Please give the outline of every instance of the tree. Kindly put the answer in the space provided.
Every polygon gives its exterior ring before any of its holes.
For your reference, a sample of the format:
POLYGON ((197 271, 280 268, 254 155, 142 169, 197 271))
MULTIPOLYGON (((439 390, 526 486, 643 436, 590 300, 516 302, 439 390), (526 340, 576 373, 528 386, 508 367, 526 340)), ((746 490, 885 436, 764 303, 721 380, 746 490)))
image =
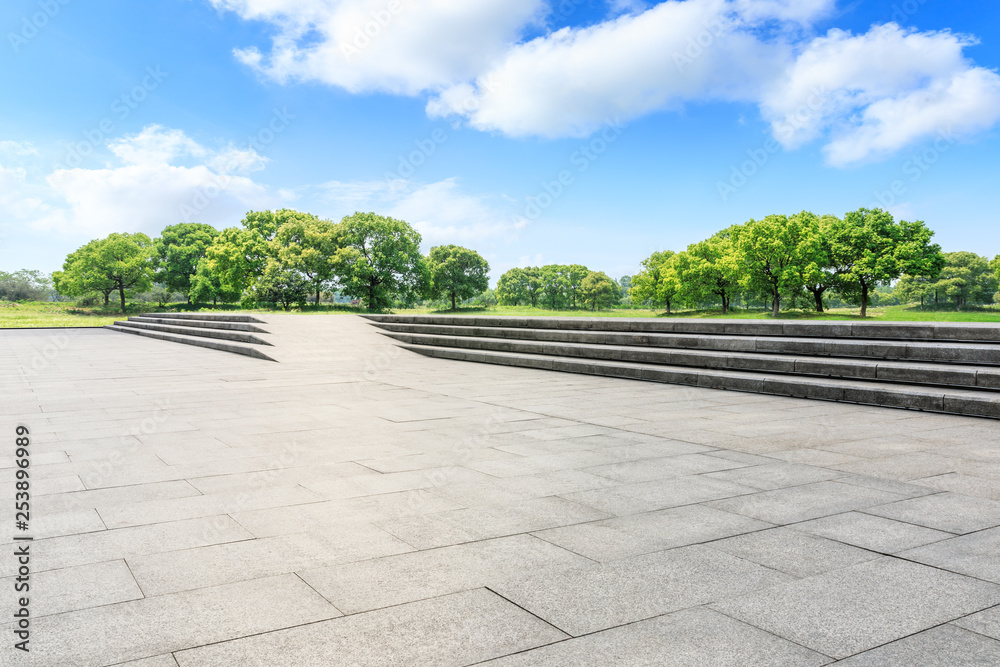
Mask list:
POLYGON ((165 228, 155 243, 159 266, 156 278, 169 291, 180 292, 184 295, 191 304, 191 282, 197 272, 199 263, 205 258, 206 252, 219 234, 218 230, 210 225, 197 223, 179 223, 165 228))
POLYGON ((971 303, 976 304, 986 303, 992 300, 992 296, 997 290, 997 278, 990 268, 987 258, 971 252, 960 251, 944 254, 945 263, 936 282, 931 284, 930 288, 942 293, 955 303, 957 311, 971 303))
POLYGON ((113 233, 102 242, 98 250, 98 259, 101 269, 119 293, 122 313, 126 313, 125 304, 125 292, 136 290, 141 291, 151 287, 155 268, 155 247, 151 239, 144 233, 113 233))
POLYGON ((685 253, 681 254, 675 262, 682 298, 691 301, 703 301, 717 298, 721 301, 723 315, 729 311, 731 299, 739 291, 739 266, 731 241, 732 228, 728 228, 701 242, 690 245, 685 253))
POLYGON ((114 282, 101 270, 98 254, 99 246, 104 242, 101 240, 93 240, 67 256, 64 262, 62 271, 53 272, 53 281, 57 292, 65 296, 76 297, 97 293, 103 295, 105 308, 109 305, 110 294, 115 290, 114 282))
POLYGON ((0 299, 11 301, 34 301, 49 300, 52 290, 52 278, 38 270, 22 269, 12 273, 0 271, 0 299))
POLYGON ((566 289, 571 302, 571 307, 575 308, 578 296, 580 296, 582 281, 592 272, 586 267, 582 265, 574 264, 562 267, 564 276, 566 280, 566 289))
POLYGON ((935 294, 935 282, 925 276, 912 276, 907 274, 903 274, 895 285, 893 292, 894 296, 903 304, 910 303, 917 300, 920 300, 920 308, 923 309, 925 299, 930 295, 935 294))
POLYGON ((288 312, 293 304, 303 305, 310 291, 310 283, 298 272, 284 267, 277 260, 272 260, 266 266, 263 274, 253 287, 257 303, 274 303, 279 305, 288 312))
POLYGON ((288 215, 277 231, 272 242, 275 247, 274 253, 285 268, 299 272, 307 278, 316 296, 316 303, 319 304, 322 290, 334 279, 333 264, 338 248, 337 229, 333 223, 327 220, 321 220, 310 214, 288 215))
POLYGON ((630 293, 634 302, 643 303, 648 301, 654 304, 660 303, 665 304, 667 313, 671 313, 671 304, 677 296, 680 286, 673 265, 676 254, 672 251, 667 250, 654 252, 647 258, 641 262, 643 268, 639 273, 632 277, 630 293))
POLYGON ((825 215, 818 219, 819 244, 816 260, 802 267, 802 280, 807 291, 812 294, 817 312, 824 312, 823 297, 825 292, 831 289, 836 289, 840 281, 840 276, 845 273, 848 262, 848 258, 843 257, 834 251, 831 240, 844 225, 843 221, 833 215, 825 215))
POLYGON ((410 300, 428 292, 430 278, 419 248, 421 235, 404 221, 369 213, 356 213, 343 219, 337 226, 338 250, 334 259, 334 271, 343 286, 343 293, 356 298, 364 298, 368 310, 383 309, 390 305, 394 296, 410 300))
POLYGON ((220 300, 224 303, 229 303, 239 301, 241 297, 241 291, 223 281, 223 276, 213 270, 210 261, 200 262, 196 275, 191 282, 190 298, 197 302, 203 302, 212 301, 213 305, 217 305, 220 300))
POLYGON ((891 214, 880 209, 862 209, 846 214, 842 224, 829 234, 831 252, 843 262, 843 271, 839 278, 838 293, 856 298, 861 303, 861 316, 866 317, 870 294, 879 284, 888 284, 905 273, 914 276, 936 276, 944 262, 939 245, 929 243, 933 233, 921 222, 895 222, 891 214))
POLYGON ((579 290, 583 302, 591 304, 591 309, 596 310, 601 307, 613 305, 619 301, 621 294, 619 284, 602 272, 589 272, 580 282, 579 290))
POLYGON ((151 285, 155 268, 155 247, 151 239, 143 233, 113 233, 104 239, 93 241, 68 256, 62 272, 58 272, 55 277, 60 293, 72 296, 95 292, 103 293, 107 306, 110 293, 116 290, 119 294, 122 314, 126 312, 125 304, 126 292, 147 290, 151 285))
POLYGON ((427 263, 431 278, 432 292, 436 298, 447 296, 451 301, 451 309, 455 311, 457 299, 465 300, 485 291, 489 288, 489 264, 478 252, 454 245, 432 247, 427 263))
POLYGON ((499 303, 503 305, 509 305, 518 306, 525 302, 530 302, 528 294, 528 283, 529 277, 527 271, 521 268, 512 268, 500 276, 498 280, 495 292, 499 303))
POLYGON ((567 276, 568 272, 566 267, 559 265, 547 265, 539 268, 539 276, 542 292, 549 302, 550 308, 556 309, 564 305, 568 297, 570 282, 567 276))
POLYGON ((793 296, 804 289, 803 276, 811 270, 810 264, 817 264, 820 259, 819 235, 816 217, 806 211, 793 216, 770 215, 761 220, 751 220, 741 226, 733 228, 733 243, 743 274, 741 285, 751 291, 757 291, 767 294, 771 300, 772 317, 778 317, 782 298, 786 296, 793 296))

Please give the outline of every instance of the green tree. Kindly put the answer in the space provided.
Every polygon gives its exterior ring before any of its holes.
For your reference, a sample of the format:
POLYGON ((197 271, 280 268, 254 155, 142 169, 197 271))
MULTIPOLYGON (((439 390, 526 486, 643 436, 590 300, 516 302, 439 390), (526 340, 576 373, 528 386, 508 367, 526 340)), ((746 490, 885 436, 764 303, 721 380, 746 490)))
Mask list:
POLYGON ((304 276, 298 272, 283 266, 276 260, 271 260, 266 266, 263 274, 253 287, 255 299, 258 303, 273 303, 281 306, 285 311, 289 311, 294 303, 303 306, 310 292, 310 284, 304 276))
POLYGON ((618 302, 621 296, 620 285, 603 272, 589 272, 580 282, 579 291, 582 301, 591 305, 591 310, 596 310, 600 308, 612 305, 618 302))
POLYGON ((52 290, 52 278, 38 270, 22 269, 12 273, 0 271, 0 299, 10 301, 34 301, 49 300, 52 290))
POLYGON ((391 304, 395 296, 407 301, 428 292, 430 277, 419 248, 421 235, 404 221, 369 213, 356 213, 343 219, 337 226, 338 250, 334 260, 334 271, 343 287, 342 292, 352 297, 365 299, 367 309, 383 309, 391 304))
POLYGON ((688 246, 687 251, 675 260, 675 267, 678 277, 681 298, 693 302, 717 299, 721 301, 723 315, 729 311, 731 299, 739 292, 739 265, 732 243, 732 227, 716 234, 704 241, 688 246))
POLYGON ((191 285, 199 264, 204 259, 207 250, 218 236, 220 231, 210 225, 198 223, 179 223, 167 227, 162 231, 161 236, 154 241, 158 259, 157 281, 165 285, 167 290, 184 294, 191 304, 191 285))
POLYGON ((935 281, 925 276, 912 276, 908 274, 903 274, 896 283, 892 294, 903 304, 910 303, 919 300, 921 309, 923 309, 925 300, 928 296, 935 294, 935 281))
POLYGON ((939 245, 929 243, 934 233, 921 222, 894 221, 892 215, 880 209, 862 209, 845 214, 842 225, 829 234, 831 252, 842 261, 844 271, 839 277, 838 293, 860 301, 862 318, 866 316, 871 292, 879 285, 889 284, 905 273, 915 276, 937 276, 944 262, 939 245))
POLYGON ((213 271, 211 261, 199 262, 197 273, 191 281, 190 297, 193 301, 202 303, 210 301, 215 305, 220 301, 227 303, 239 301, 241 297, 241 291, 224 281, 222 275, 213 271))
POLYGON ((498 280, 495 292, 499 303, 503 305, 510 305, 517 306, 523 303, 531 303, 528 293, 528 287, 529 275, 525 269, 515 267, 502 274, 498 280))
POLYGON ((454 245, 432 247, 427 263, 431 278, 432 292, 435 298, 446 296, 450 298, 452 311, 456 309, 458 299, 466 300, 489 289, 489 264, 478 252, 454 245))
POLYGON ((643 268, 639 273, 632 277, 630 291, 633 301, 639 303, 651 302, 653 305, 664 304, 668 315, 671 311, 672 302, 676 299, 681 287, 674 267, 676 253, 669 250, 655 252, 641 262, 643 268))
POLYGON ((810 264, 814 265, 821 261, 818 225, 815 216, 805 212, 792 216, 770 215, 761 220, 751 220, 741 226, 733 228, 733 243, 743 274, 741 284, 745 289, 767 294, 771 302, 772 317, 778 317, 782 297, 793 297, 804 290, 803 276, 811 270, 810 264))
POLYGON ((310 214, 297 214, 293 216, 287 215, 275 234, 272 243, 275 248, 274 254, 285 268, 299 272, 307 278, 319 304, 322 291, 334 278, 333 262, 339 249, 336 225, 327 220, 321 220, 310 214))
POLYGON ((817 254, 814 261, 802 266, 802 280, 807 291, 812 294, 815 306, 817 312, 824 312, 823 296, 829 290, 835 290, 840 282, 841 276, 846 272, 849 258, 841 257, 834 249, 831 239, 835 237, 844 224, 842 220, 833 215, 825 215, 818 219, 818 230, 819 234, 817 254))
POLYGON ((577 300, 580 294, 582 282, 591 272, 588 268, 582 265, 574 264, 562 267, 562 271, 566 280, 566 291, 571 303, 571 307, 575 308, 577 304, 577 300))
POLYGON ((60 294, 69 297, 78 297, 97 293, 103 295, 105 308, 109 305, 110 294, 114 291, 115 286, 112 280, 102 271, 99 261, 98 249, 104 240, 93 240, 68 255, 63 265, 63 270, 54 272, 53 279, 56 291, 60 294))
POLYGON ((980 304, 990 302, 993 294, 997 291, 997 278, 991 269, 987 258, 971 252, 959 251, 944 254, 945 264, 941 270, 937 281, 932 284, 931 288, 937 290, 954 302, 958 311, 970 304, 980 304))
POLYGON ((569 297, 569 291, 570 283, 567 268, 561 265, 547 265, 539 268, 539 277, 541 284, 541 290, 548 302, 550 308, 556 309, 564 306, 569 297))

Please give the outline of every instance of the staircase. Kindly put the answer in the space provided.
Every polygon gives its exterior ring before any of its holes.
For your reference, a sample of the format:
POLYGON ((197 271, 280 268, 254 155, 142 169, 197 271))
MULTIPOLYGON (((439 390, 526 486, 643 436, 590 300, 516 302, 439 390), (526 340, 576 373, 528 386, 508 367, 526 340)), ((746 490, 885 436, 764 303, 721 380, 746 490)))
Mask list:
POLYGON ((272 346, 269 342, 254 334, 267 334, 267 331, 255 325, 265 323, 251 315, 191 313, 146 313, 138 316, 131 316, 125 321, 118 321, 106 327, 111 330, 213 349, 274 361, 271 357, 260 351, 259 346, 272 346))
POLYGON ((530 318, 368 315, 364 316, 406 349, 433 357, 750 392, 940 412, 1000 419, 1000 324, 985 324, 794 321, 595 318, 530 318))

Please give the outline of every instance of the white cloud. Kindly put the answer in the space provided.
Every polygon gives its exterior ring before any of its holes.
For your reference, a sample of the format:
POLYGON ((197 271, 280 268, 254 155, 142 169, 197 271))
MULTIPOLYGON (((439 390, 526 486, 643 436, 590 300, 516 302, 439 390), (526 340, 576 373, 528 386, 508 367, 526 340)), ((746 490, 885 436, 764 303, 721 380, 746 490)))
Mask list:
POLYGON ((980 68, 975 68, 932 82, 928 87, 891 98, 882 99, 868 106, 854 125, 836 132, 824 149, 828 162, 835 166, 844 166, 870 159, 884 157, 918 141, 933 138, 952 144, 958 137, 966 137, 989 128, 1000 120, 1000 78, 994 72, 980 68))
POLYGON ((513 239, 528 223, 527 219, 514 213, 509 201, 497 201, 496 197, 465 193, 456 178, 450 178, 435 183, 423 184, 405 180, 361 182, 329 182, 321 186, 328 201, 334 203, 346 212, 378 210, 388 216, 407 221, 419 231, 428 247, 443 243, 466 243, 479 242, 489 239, 513 239))
POLYGON ((836 28, 815 37, 816 23, 836 15, 836 0, 668 0, 653 4, 638 0, 606 0, 610 17, 591 26, 563 28, 526 41, 526 35, 559 7, 543 0, 434 0, 210 0, 217 8, 238 13, 244 19, 271 22, 276 33, 266 53, 254 47, 236 51, 239 58, 260 73, 280 81, 320 81, 356 93, 377 91, 428 98, 426 110, 431 117, 457 117, 476 129, 514 136, 586 136, 611 119, 623 121, 693 103, 732 101, 755 104, 786 150, 822 140, 829 164, 840 166, 886 156, 934 133, 932 126, 951 126, 963 136, 994 126, 1000 115, 992 112, 999 78, 995 72, 977 67, 963 53, 975 39, 945 31, 917 32, 889 23, 857 35, 836 28))
POLYGON ((267 54, 253 46, 235 50, 238 59, 261 73, 279 81, 318 81, 356 92, 381 91, 409 95, 472 78, 502 55, 524 27, 541 19, 547 6, 544 0, 438 0, 429 3, 412 0, 210 0, 215 7, 235 12, 245 19, 269 21, 278 30, 267 54))
POLYGON ((0 142, 0 153, 16 156, 38 155, 38 150, 29 142, 23 142, 4 140, 0 142))
POLYGON ((158 234, 166 225, 182 222, 230 223, 244 214, 248 208, 266 206, 276 200, 265 188, 242 174, 249 169, 261 167, 263 161, 250 149, 243 151, 230 147, 217 152, 202 146, 180 131, 153 125, 145 128, 138 134, 110 141, 109 148, 122 164, 98 169, 57 169, 47 176, 48 198, 55 203, 30 224, 35 230, 101 236, 114 231, 158 234))
POLYGON ((455 103, 467 99, 473 91, 465 83, 444 92, 427 106, 431 115, 465 115, 472 126, 482 130, 497 130, 511 136, 585 136, 610 119, 628 120, 656 110, 678 106, 685 101, 706 99, 752 100, 762 83, 779 74, 788 50, 781 44, 764 44, 742 28, 739 20, 728 12, 725 0, 690 0, 662 3, 638 15, 627 15, 587 28, 562 30, 511 48, 503 61, 477 79, 478 104, 472 108, 455 103))

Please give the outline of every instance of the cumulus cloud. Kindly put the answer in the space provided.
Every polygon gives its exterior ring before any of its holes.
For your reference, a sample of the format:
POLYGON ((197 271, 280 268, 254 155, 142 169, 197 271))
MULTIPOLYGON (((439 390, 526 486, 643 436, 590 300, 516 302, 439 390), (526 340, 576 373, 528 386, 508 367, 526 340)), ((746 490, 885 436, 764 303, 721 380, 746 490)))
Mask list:
POLYGON ((111 141, 108 147, 122 164, 98 169, 56 169, 46 179, 50 200, 60 202, 32 221, 31 226, 38 230, 101 236, 113 231, 158 233, 164 226, 180 222, 227 223, 239 218, 249 208, 265 206, 276 199, 265 188, 243 174, 263 166, 263 160, 251 149, 242 150, 232 147, 214 151, 198 143, 179 130, 152 125, 138 133, 111 141))
POLYGON ((355 93, 377 91, 411 95, 473 77, 502 55, 525 26, 540 21, 546 8, 545 0, 439 0, 432 2, 408 0, 210 0, 217 8, 235 12, 244 19, 268 21, 277 29, 268 54, 256 46, 236 49, 236 57, 262 74, 280 81, 320 81, 355 93))
POLYGON ((528 223, 527 219, 514 213, 510 201, 491 196, 472 194, 463 191, 457 178, 450 178, 434 183, 419 183, 404 179, 362 182, 328 182, 321 186, 327 200, 346 212, 362 210, 378 210, 389 216, 407 221, 420 232, 425 243, 431 246, 441 243, 465 243, 490 239, 513 239, 528 223))
POLYGON ((437 0, 432 3, 395 0, 209 0, 220 10, 237 12, 244 19, 270 22, 276 31, 269 49, 251 46, 236 51, 237 57, 260 73, 280 81, 320 81, 355 93, 376 91, 426 97, 428 116, 460 118, 473 128, 518 137, 586 136, 610 120, 627 120, 696 103, 725 101, 755 104, 780 143, 789 150, 820 140, 829 163, 838 167, 883 157, 949 126, 965 136, 993 126, 1000 118, 995 96, 1000 76, 971 62, 964 53, 975 39, 945 31, 917 32, 889 23, 857 35, 835 28, 817 36, 816 27, 836 13, 836 0, 668 0, 656 4, 634 0, 606 0, 610 16, 594 25, 567 27, 528 39, 544 21, 549 6, 542 0, 437 0))

